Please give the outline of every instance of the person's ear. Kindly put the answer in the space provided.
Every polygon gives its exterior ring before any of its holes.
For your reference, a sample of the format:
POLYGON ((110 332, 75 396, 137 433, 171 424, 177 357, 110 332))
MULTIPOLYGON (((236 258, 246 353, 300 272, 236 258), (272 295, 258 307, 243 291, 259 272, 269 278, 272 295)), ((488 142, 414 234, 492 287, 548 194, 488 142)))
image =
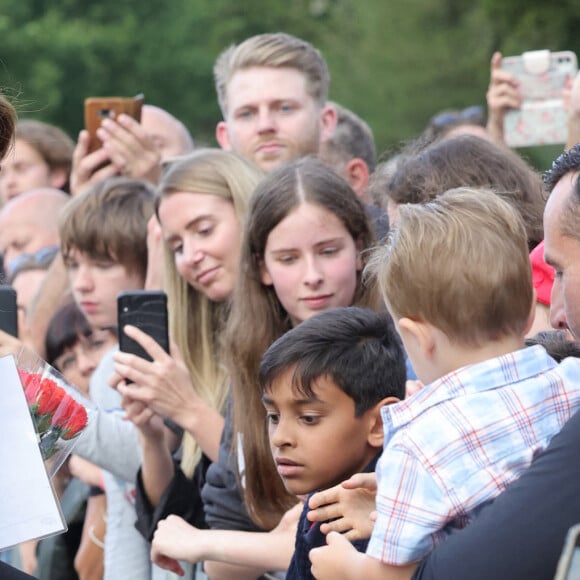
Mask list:
POLYGON ((231 151, 232 150, 227 123, 224 121, 219 121, 216 127, 216 139, 221 148, 227 151, 231 151))
POLYGON ((361 201, 366 202, 366 194, 368 187, 370 176, 369 168, 365 161, 359 158, 352 158, 346 165, 344 171, 344 176, 361 201))
POLYGON ((255 258, 258 260, 258 264, 260 273, 260 279, 262 284, 266 286, 273 286, 273 280, 268 271, 263 258, 255 258))
POLYGON ((330 105, 327 105, 322 108, 321 113, 321 123, 320 142, 323 143, 327 141, 333 134, 337 124, 337 115, 336 111, 334 107, 330 105))
POLYGON ((65 186, 68 180, 68 172, 63 168, 56 168, 51 170, 49 176, 49 182, 51 187, 62 190, 65 186))
POLYGON ((399 399, 395 397, 386 397, 368 411, 369 425, 367 440, 370 446, 377 448, 382 448, 384 440, 384 436, 383 423, 381 413, 381 408, 386 405, 394 404, 399 402, 399 399))
POLYGON ((425 322, 420 320, 414 320, 404 317, 397 322, 397 327, 407 353, 412 357, 416 355, 426 360, 432 360, 436 344, 435 338, 432 326, 425 322))

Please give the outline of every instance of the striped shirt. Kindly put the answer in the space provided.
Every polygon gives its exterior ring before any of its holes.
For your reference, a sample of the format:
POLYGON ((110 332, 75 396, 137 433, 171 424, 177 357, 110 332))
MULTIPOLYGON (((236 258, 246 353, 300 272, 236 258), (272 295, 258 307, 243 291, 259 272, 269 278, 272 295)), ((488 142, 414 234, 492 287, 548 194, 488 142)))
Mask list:
POLYGON ((464 527, 471 512, 497 496, 529 466, 535 455, 543 450, 580 405, 580 359, 568 358, 558 365, 541 346, 534 346, 457 370, 430 384, 406 401, 382 408, 385 436, 384 449, 377 467, 378 491, 376 500, 378 516, 366 554, 387 564, 400 565, 420 560, 454 527, 464 527))

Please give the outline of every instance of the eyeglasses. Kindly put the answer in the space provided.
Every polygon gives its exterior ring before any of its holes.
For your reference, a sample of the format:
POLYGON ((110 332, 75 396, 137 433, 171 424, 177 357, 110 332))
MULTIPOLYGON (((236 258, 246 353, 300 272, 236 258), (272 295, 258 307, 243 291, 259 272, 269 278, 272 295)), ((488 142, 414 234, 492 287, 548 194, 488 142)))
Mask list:
POLYGON ((59 246, 46 246, 33 253, 24 253, 17 256, 10 261, 8 265, 8 270, 10 274, 10 278, 13 279, 20 271, 34 269, 47 269, 52 262, 56 255, 60 250, 59 246))
POLYGON ((449 125, 462 124, 474 124, 484 126, 485 122, 484 108, 479 105, 471 106, 459 111, 446 111, 438 114, 433 117, 430 122, 430 125, 435 128, 441 128, 449 125))

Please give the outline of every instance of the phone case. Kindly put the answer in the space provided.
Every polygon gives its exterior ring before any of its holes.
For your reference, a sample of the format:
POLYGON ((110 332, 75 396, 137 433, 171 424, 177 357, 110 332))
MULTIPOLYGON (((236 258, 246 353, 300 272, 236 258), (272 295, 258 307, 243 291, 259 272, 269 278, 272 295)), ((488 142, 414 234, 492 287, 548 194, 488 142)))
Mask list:
POLYGON ((519 88, 522 104, 520 109, 507 111, 504 117, 504 140, 509 147, 521 147, 550 144, 564 144, 567 139, 567 113, 564 109, 562 94, 567 80, 575 77, 578 67, 576 54, 570 51, 552 52, 546 50, 526 52, 519 56, 502 58, 502 68, 514 75, 520 84, 519 88))
POLYGON ((144 98, 142 94, 135 97, 93 97, 85 99, 84 109, 85 115, 85 128, 89 133, 91 138, 88 152, 92 152, 101 147, 101 142, 96 135, 96 131, 100 126, 103 120, 107 118, 115 118, 124 113, 130 116, 139 122, 141 119, 141 112, 144 98))
POLYGON ((165 351, 169 352, 167 297, 163 291, 150 291, 142 290, 122 292, 118 296, 118 310, 119 346, 121 351, 130 353, 150 361, 152 360, 148 353, 136 342, 127 336, 123 331, 123 327, 128 324, 135 326, 153 338, 165 351))
POLYGON ((17 302, 17 294, 13 287, 6 285, 0 285, 0 329, 15 337, 18 337, 18 325, 17 302))

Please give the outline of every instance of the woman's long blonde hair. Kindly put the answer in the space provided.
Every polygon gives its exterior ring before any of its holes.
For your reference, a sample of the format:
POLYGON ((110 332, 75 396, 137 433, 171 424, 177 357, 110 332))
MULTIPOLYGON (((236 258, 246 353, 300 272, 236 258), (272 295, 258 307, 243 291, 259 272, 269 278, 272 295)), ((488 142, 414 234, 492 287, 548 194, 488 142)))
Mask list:
MULTIPOLYGON (((211 407, 222 412, 228 389, 227 373, 222 361, 220 334, 230 304, 213 302, 186 282, 177 271, 172 251, 165 244, 165 263, 164 284, 168 297, 170 332, 182 355, 189 372, 194 391, 211 407)), ((176 192, 189 192, 216 195, 231 202, 242 227, 249 199, 262 176, 260 170, 236 154, 216 149, 203 149, 172 162, 164 174, 158 190, 157 215, 162 201, 176 192)), ((201 457, 201 449, 192 435, 186 432, 183 441, 183 456, 181 466, 186 475, 191 476, 201 457)))

